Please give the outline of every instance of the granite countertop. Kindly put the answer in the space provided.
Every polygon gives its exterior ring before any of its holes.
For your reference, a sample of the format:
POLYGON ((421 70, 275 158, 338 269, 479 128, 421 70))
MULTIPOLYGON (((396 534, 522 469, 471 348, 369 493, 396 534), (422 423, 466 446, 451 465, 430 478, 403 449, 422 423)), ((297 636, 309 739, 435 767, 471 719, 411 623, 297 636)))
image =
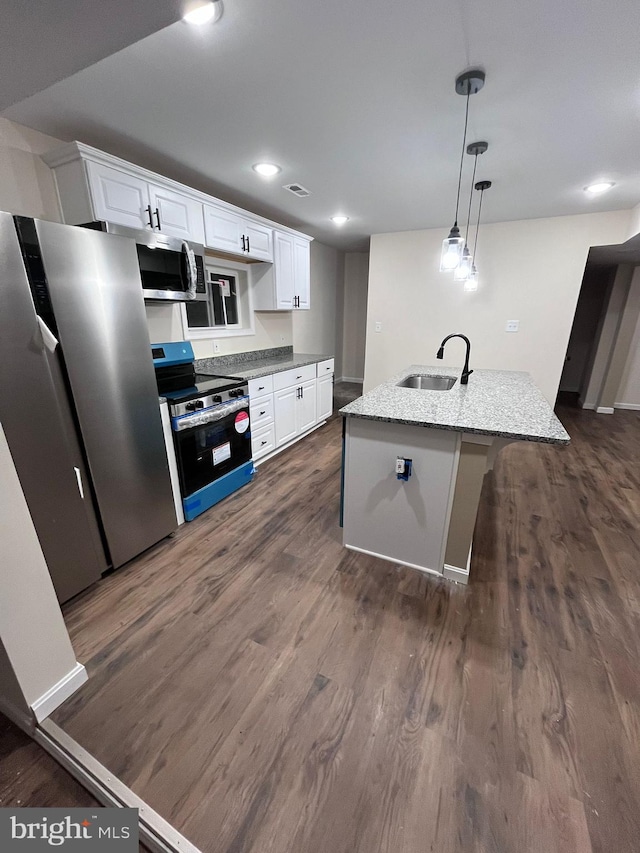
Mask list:
POLYGON ((317 354, 290 353, 279 357, 268 357, 250 360, 243 359, 235 361, 228 360, 223 364, 216 364, 213 368, 218 375, 240 378, 247 381, 295 368, 317 363, 333 357, 333 355, 317 354))
POLYGON ((341 409, 341 415, 395 423, 399 423, 530 441, 558 444, 567 444, 571 439, 528 373, 496 370, 474 370, 466 386, 460 384, 460 369, 419 365, 412 365, 341 409), (456 377, 457 381, 449 391, 430 391, 397 387, 398 382, 414 372, 456 377))

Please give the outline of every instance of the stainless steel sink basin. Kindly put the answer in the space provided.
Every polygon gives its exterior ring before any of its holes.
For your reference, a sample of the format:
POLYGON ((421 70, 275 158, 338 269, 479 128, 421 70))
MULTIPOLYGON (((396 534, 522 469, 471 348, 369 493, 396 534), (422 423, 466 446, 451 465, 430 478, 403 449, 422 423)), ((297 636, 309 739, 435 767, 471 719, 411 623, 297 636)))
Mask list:
POLYGON ((424 390, 443 391, 450 390, 456 382, 456 377, 439 375, 423 374, 411 374, 396 384, 400 387, 410 388, 424 390))

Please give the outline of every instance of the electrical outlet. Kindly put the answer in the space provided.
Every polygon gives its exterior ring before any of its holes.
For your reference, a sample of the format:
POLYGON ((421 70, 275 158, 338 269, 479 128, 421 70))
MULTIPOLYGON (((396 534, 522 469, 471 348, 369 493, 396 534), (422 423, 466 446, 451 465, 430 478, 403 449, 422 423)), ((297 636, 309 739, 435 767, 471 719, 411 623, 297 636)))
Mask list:
POLYGON ((214 354, 216 354, 220 353, 220 342, 216 340, 216 341, 213 342, 213 350, 214 354))
POLYGON ((375 324, 375 332, 378 333, 382 332, 382 322, 378 321, 375 324))
POLYGON ((519 332, 519 320, 508 320, 506 324, 505 331, 508 332, 519 332))
POLYGON ((284 344, 285 340, 285 336, 281 334, 280 337, 280 343, 284 344))

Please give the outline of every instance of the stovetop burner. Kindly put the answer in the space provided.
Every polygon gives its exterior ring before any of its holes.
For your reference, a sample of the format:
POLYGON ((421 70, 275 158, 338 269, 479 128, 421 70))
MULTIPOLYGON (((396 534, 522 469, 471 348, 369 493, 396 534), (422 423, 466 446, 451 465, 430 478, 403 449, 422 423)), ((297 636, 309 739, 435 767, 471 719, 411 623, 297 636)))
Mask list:
POLYGON ((196 373, 194 378, 195 382, 187 387, 166 392, 163 395, 172 403, 179 403, 214 394, 221 392, 228 391, 244 384, 246 381, 239 377, 224 377, 211 374, 196 373))

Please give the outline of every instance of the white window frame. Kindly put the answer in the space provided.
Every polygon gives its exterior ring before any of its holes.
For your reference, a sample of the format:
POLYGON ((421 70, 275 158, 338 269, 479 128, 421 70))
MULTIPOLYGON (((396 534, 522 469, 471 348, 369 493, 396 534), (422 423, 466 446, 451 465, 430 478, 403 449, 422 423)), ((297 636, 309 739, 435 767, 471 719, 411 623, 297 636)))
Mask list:
POLYGON ((185 303, 180 304, 182 328, 185 340, 199 340, 241 336, 255 335, 255 325, 251 281, 251 266, 240 262, 206 257, 205 262, 205 279, 208 286, 210 278, 210 272, 221 275, 226 273, 235 275, 239 291, 238 298, 238 308, 241 324, 237 326, 215 326, 191 328, 188 324, 187 312, 185 303), (246 288, 246 295, 241 292, 241 288, 246 288))

